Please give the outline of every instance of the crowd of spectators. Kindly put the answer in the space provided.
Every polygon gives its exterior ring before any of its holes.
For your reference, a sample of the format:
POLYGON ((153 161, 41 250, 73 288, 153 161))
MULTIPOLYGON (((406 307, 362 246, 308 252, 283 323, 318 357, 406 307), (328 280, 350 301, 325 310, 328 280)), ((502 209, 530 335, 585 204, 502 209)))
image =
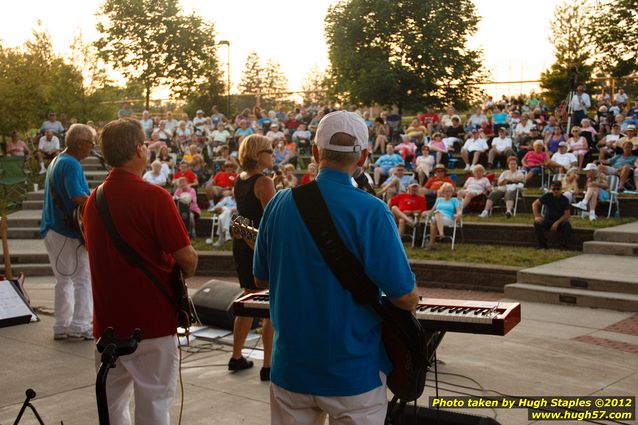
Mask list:
MULTIPOLYGON (((371 109, 352 107, 348 109, 361 115, 369 129, 369 157, 364 169, 378 196, 389 203, 401 228, 414 225, 414 217, 428 209, 436 211, 435 203, 443 188, 446 194, 457 195, 461 214, 478 196, 483 198, 480 217, 487 217, 496 202, 505 199, 507 218, 513 214, 513 202, 518 190, 541 182, 548 172, 562 180, 565 194, 579 208, 590 211, 590 218, 595 220, 596 199, 604 199, 609 189, 602 184, 605 175, 619 175, 619 190, 636 190, 638 156, 638 99, 632 102, 622 89, 612 97, 603 92, 592 101, 580 84, 571 100, 551 110, 533 93, 527 98, 503 98, 497 101, 490 96, 466 114, 459 113, 454 106, 447 106, 440 114, 431 106, 412 117, 403 117, 390 111, 383 111, 376 117, 371 116, 371 109), (457 189, 455 177, 464 176, 464 184, 457 189), (406 194, 423 198, 423 203, 405 198, 406 194), (579 176, 584 173, 586 184, 579 188, 579 176), (404 210, 415 205, 424 210, 404 210), (583 194, 584 201, 575 202, 583 194)), ((206 194, 208 210, 225 218, 220 240, 227 239, 228 218, 233 211, 232 188, 240 168, 237 158, 238 148, 246 137, 255 133, 264 135, 271 140, 274 166, 271 172, 277 190, 312 181, 318 172, 310 149, 319 121, 324 115, 337 109, 334 102, 323 106, 296 107, 292 109, 266 110, 256 106, 233 116, 224 116, 215 105, 208 113, 199 109, 192 119, 186 114, 167 111, 162 116, 145 111, 138 116, 125 103, 117 114, 120 118, 138 119, 146 135, 149 154, 145 180, 152 184, 164 186, 190 207, 193 219, 198 218, 197 189, 206 194)), ((65 126, 51 113, 43 123, 36 138, 26 144, 15 131, 3 150, 8 155, 34 156, 42 173, 46 172, 46 163, 60 152, 65 126)), ((445 218, 439 217, 436 232, 445 218)))

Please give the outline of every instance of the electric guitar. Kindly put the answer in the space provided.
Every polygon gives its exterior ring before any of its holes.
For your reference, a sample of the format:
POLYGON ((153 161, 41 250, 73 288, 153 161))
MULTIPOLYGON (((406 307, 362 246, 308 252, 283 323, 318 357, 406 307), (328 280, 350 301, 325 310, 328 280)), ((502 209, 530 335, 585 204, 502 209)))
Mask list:
MULTIPOLYGON (((443 336, 442 332, 425 332, 418 321, 411 312, 400 309, 392 304, 388 297, 383 297, 381 303, 372 307, 383 320, 382 329, 382 340, 387 354, 393 365, 393 369, 387 377, 387 384, 392 393, 402 401, 409 402, 417 399, 424 390, 427 366, 432 361, 434 353, 443 336)), ((231 231, 234 237, 243 239, 253 249, 259 230, 251 226, 250 220, 238 215, 232 222, 231 231)))

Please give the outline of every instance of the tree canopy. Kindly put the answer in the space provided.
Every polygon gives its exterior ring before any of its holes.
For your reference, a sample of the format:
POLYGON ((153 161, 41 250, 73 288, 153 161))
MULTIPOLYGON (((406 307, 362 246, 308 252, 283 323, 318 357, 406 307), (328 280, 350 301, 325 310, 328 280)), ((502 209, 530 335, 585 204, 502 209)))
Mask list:
POLYGON ((590 11, 587 0, 568 0, 559 4, 555 8, 552 19, 550 24, 552 31, 549 41, 554 47, 554 53, 555 61, 548 70, 541 73, 541 81, 540 85, 543 90, 543 96, 548 104, 557 105, 568 96, 570 88, 570 68, 575 67, 578 82, 587 83, 591 78, 594 66, 591 60, 592 54, 591 44, 587 34, 589 22, 590 11))
POLYGON ((477 31, 479 17, 471 0, 401 0, 397 1, 379 0, 349 0, 331 6, 325 19, 325 31, 328 44, 331 73, 329 84, 333 93, 343 100, 368 104, 396 105, 400 108, 405 107, 421 108, 424 103, 440 105, 447 103, 463 104, 475 100, 480 91, 475 84, 485 77, 482 71, 482 51, 466 47, 468 38, 477 31))
MULTIPOLYGON (((181 97, 187 97, 212 78, 219 77, 219 73, 209 71, 218 69, 214 25, 194 14, 185 15, 181 9, 178 0, 106 0, 98 13, 101 20, 96 26, 101 35, 95 44, 100 52, 100 57, 122 72, 125 78, 139 80, 145 88, 147 109, 152 89, 162 85, 169 86, 173 93, 181 97)), ((217 81, 213 86, 218 87, 221 83, 217 81)))

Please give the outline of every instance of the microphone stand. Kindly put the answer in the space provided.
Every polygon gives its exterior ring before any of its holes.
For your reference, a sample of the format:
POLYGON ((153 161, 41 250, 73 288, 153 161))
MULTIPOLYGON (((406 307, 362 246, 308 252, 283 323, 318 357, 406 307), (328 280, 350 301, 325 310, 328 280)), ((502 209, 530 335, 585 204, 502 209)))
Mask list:
POLYGON ((39 424, 44 425, 44 423, 39 414, 35 408, 29 401, 36 397, 36 392, 30 388, 26 390, 26 398, 13 425, 18 425, 27 407, 31 409, 39 424))
POLYGON ((353 174, 353 178, 357 184, 358 188, 376 197, 376 193, 370 184, 362 168, 358 167, 353 174))

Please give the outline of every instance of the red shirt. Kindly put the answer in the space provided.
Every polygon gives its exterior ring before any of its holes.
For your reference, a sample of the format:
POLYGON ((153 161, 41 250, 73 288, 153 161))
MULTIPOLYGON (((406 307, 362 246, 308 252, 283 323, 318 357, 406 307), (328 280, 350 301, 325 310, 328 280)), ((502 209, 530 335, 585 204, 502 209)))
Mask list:
POLYGON ((426 182, 424 186, 425 188, 437 191, 443 184, 444 183, 451 183, 456 189, 456 186, 454 182, 451 178, 447 177, 439 178, 435 176, 429 178, 426 182))
POLYGON ((183 173, 180 171, 175 172, 173 179, 175 181, 180 178, 184 176, 187 180, 190 185, 197 183, 197 178, 196 174, 189 170, 187 170, 187 171, 183 173))
POLYGON ((316 175, 314 175, 314 176, 309 173, 307 173, 302 176, 301 184, 306 184, 312 181, 316 178, 316 175))
POLYGON ((235 181, 237 177, 237 173, 232 172, 230 173, 222 171, 218 171, 213 178, 213 184, 222 188, 231 189, 234 185, 235 181))
POLYGON ((426 206, 425 199, 423 196, 415 195, 411 195, 407 193, 400 193, 391 198, 389 205, 391 207, 396 205, 402 211, 426 211, 426 206))
MULTIPOLYGON (((86 245, 89 256, 94 304, 94 336, 99 338, 107 327, 113 327, 117 338, 129 338, 134 328, 141 328, 143 340, 175 334, 177 325, 177 314, 174 308, 156 286, 137 268, 130 266, 119 252, 105 228, 96 206, 94 190, 87 202, 83 217, 86 235, 86 245)), ((104 191, 113 221, 123 239, 142 256, 148 269, 153 272, 160 282, 168 282, 169 276, 176 265, 171 253, 188 246, 190 242, 184 226, 171 195, 165 189, 145 182, 139 176, 116 169, 110 172, 104 184, 104 191)))
POLYGON ((425 125, 428 123, 436 124, 440 122, 440 118, 439 118, 438 114, 434 113, 431 114, 427 113, 423 113, 419 118, 422 124, 425 125))

